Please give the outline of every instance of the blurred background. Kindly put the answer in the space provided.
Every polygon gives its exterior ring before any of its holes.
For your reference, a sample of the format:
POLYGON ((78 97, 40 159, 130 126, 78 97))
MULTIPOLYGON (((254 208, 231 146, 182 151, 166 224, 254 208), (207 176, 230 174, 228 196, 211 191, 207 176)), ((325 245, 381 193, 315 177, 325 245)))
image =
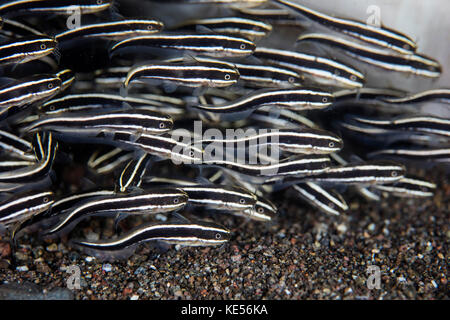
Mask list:
MULTIPOLYGON (((300 27, 290 28, 276 28, 269 38, 263 40, 257 44, 263 46, 274 46, 282 49, 307 51, 315 54, 337 59, 358 69, 367 77, 366 86, 371 87, 381 87, 401 90, 412 93, 434 88, 450 88, 450 0, 300 0, 293 0, 312 9, 320 11, 329 15, 357 20, 365 22, 373 20, 375 14, 379 15, 379 20, 383 26, 396 30, 409 36, 418 44, 417 52, 439 61, 443 69, 441 77, 437 79, 433 79, 384 70, 353 59, 338 51, 322 46, 309 47, 306 43, 300 47, 295 45, 296 38, 303 32, 331 32, 300 17, 307 30, 300 27)), ((183 19, 189 19, 203 17, 231 16, 236 15, 234 11, 222 5, 176 5, 176 15, 173 14, 175 6, 162 1, 121 0, 116 4, 124 14, 132 16, 142 16, 144 12, 146 16, 160 19, 169 26, 183 19), (134 11, 123 11, 127 8, 134 11)), ((423 107, 425 112, 450 117, 450 109, 441 104, 429 103, 423 107)))

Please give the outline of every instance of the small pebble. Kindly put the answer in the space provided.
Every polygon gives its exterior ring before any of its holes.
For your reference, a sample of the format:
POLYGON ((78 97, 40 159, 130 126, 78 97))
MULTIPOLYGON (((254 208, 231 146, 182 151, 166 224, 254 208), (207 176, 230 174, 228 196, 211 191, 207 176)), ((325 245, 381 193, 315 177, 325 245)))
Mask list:
POLYGON ((104 272, 109 272, 113 269, 112 268, 111 264, 107 263, 109 264, 103 264, 102 269, 104 272))
POLYGON ((17 272, 18 271, 25 272, 29 270, 30 269, 26 266, 20 266, 16 267, 17 272))

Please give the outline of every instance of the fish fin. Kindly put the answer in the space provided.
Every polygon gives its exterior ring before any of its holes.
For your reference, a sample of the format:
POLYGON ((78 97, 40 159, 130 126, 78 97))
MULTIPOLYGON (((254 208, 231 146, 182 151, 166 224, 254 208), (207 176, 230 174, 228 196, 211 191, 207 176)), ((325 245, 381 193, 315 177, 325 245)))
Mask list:
POLYGON ((129 96, 128 95, 128 87, 123 84, 120 87, 119 92, 120 96, 125 97, 129 96))
POLYGON ((174 211, 176 212, 171 212, 172 217, 176 220, 178 220, 185 223, 191 223, 191 221, 187 218, 178 212, 174 211))
POLYGON ((194 95, 192 96, 203 96, 206 92, 208 88, 204 87, 198 87, 194 89, 192 94, 194 95))
POLYGON ((1 87, 13 84, 15 82, 17 82, 17 80, 9 77, 4 76, 6 77, 0 77, 0 87, 1 87))
POLYGON ((218 33, 209 28, 204 25, 196 25, 196 32, 200 34, 211 34, 218 35, 218 33))
POLYGON ((264 65, 264 63, 261 59, 256 57, 252 55, 251 55, 247 57, 246 56, 245 61, 251 64, 260 65, 264 65))
POLYGON ((178 87, 178 85, 172 82, 167 81, 163 81, 161 85, 165 93, 172 93, 176 91, 178 87))
POLYGON ((106 261, 111 262, 128 259, 130 256, 134 254, 139 244, 136 243, 125 248, 117 250, 102 250, 91 247, 89 247, 82 245, 83 241, 75 239, 71 239, 69 242, 70 246, 75 248, 87 254, 95 257, 101 261, 106 261))
POLYGON ((195 178, 195 182, 201 185, 212 185, 213 183, 205 177, 200 175, 195 178))
POLYGON ((154 244, 153 242, 152 247, 156 248, 158 250, 163 253, 167 252, 170 248, 171 246, 172 245, 168 243, 163 241, 154 241, 154 244))

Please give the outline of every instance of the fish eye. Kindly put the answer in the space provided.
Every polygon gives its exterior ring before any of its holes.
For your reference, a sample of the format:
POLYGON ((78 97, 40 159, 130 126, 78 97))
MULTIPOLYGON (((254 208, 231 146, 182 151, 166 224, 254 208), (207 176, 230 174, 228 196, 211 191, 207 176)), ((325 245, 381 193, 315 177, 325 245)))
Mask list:
POLYGON ((397 171, 392 171, 391 174, 392 177, 396 177, 398 175, 397 171))
POLYGON ((52 89, 53 88, 53 84, 51 83, 48 84, 48 89, 52 89))
POLYGON ((180 203, 179 202, 179 199, 177 198, 176 198, 172 201, 176 204, 180 203))
POLYGON ((328 167, 327 163, 323 163, 322 166, 323 170, 324 169, 328 167))
POLYGON ((294 83, 295 82, 295 78, 293 77, 289 77, 288 80, 289 83, 294 83))
POLYGON ((55 106, 51 105, 53 106, 50 106, 49 110, 50 108, 50 111, 54 111, 55 110, 55 106))
POLYGON ((220 233, 216 233, 215 238, 218 240, 220 240, 222 237, 220 233))
POLYGON ((323 97, 322 100, 323 103, 327 103, 328 102, 328 98, 327 97, 323 97))
POLYGON ((152 25, 148 25, 147 28, 149 30, 153 30, 153 26, 152 25))
POLYGON ((159 125, 159 126, 161 129, 165 128, 165 125, 162 121, 159 125))
POLYGON ((95 2, 99 5, 103 4, 103 0, 98 0, 95 2))
POLYGON ((350 80, 355 81, 357 80, 355 79, 357 79, 355 75, 351 75, 350 78, 350 80))
POLYGON ((329 203, 328 206, 332 209, 334 209, 335 206, 334 203, 329 203))
POLYGON ((265 210, 261 207, 260 206, 257 210, 258 213, 262 214, 264 211, 265 210))
POLYGON ((49 202, 49 198, 48 197, 44 197, 43 200, 44 204, 45 203, 49 202))
POLYGON ((41 44, 40 46, 41 50, 45 50, 47 48, 46 44, 41 44))
POLYGON ((244 204, 246 202, 245 199, 242 198, 238 201, 242 204, 244 204))
POLYGON ((225 74, 225 78, 224 76, 225 80, 230 80, 231 76, 229 74, 225 74))
POLYGON ((194 157, 195 155, 194 151, 190 151, 189 153, 190 157, 194 157))
POLYGON ((332 148, 335 146, 334 142, 329 142, 329 147, 332 148))
POLYGON ((240 47, 241 50, 244 50, 246 48, 245 44, 241 44, 240 47))

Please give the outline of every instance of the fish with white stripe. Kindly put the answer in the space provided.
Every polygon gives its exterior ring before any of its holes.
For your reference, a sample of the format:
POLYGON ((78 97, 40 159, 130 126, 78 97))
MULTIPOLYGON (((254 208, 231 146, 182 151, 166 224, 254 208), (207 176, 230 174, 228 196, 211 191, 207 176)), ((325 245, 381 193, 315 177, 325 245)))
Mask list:
POLYGON ((360 88, 364 85, 365 78, 363 74, 357 70, 340 62, 327 58, 299 52, 261 47, 257 47, 252 55, 259 59, 268 61, 272 64, 294 70, 311 81, 323 85, 356 88, 360 88))
POLYGON ((327 190, 315 183, 311 182, 305 182, 293 186, 293 188, 297 193, 303 199, 316 208, 323 212, 334 215, 338 216, 348 210, 349 208, 344 198, 338 193, 334 190, 327 190))
POLYGON ((5 66, 11 64, 19 64, 24 63, 47 56, 55 51, 57 43, 55 39, 44 35, 30 35, 0 43, 0 66, 5 66))
POLYGON ((239 57, 251 55, 256 47, 254 43, 244 38, 223 35, 211 34, 167 34, 161 35, 157 35, 141 36, 128 39, 116 43, 111 49, 111 56, 130 51, 140 51, 153 48, 168 49, 186 51, 214 57, 239 57))
POLYGON ((442 69, 439 62, 420 54, 416 53, 405 55, 400 55, 393 53, 389 53, 382 49, 372 48, 368 46, 349 41, 342 38, 338 38, 324 34, 307 34, 298 37, 297 41, 312 41, 338 48, 343 50, 349 55, 364 62, 387 70, 407 73, 430 78, 436 78, 441 75, 442 69))
POLYGON ((76 207, 68 212, 61 220, 47 230, 45 234, 53 234, 63 229, 67 226, 80 219, 92 215, 109 215, 114 216, 118 214, 135 215, 154 214, 175 211, 180 209, 185 206, 188 200, 187 194, 181 190, 174 188, 165 188, 167 189, 150 190, 133 194, 129 194, 123 195, 119 194, 110 196, 103 196, 99 199, 95 199, 85 202, 81 205, 76 207))
POLYGON ((266 37, 272 30, 272 26, 264 22, 256 20, 237 17, 219 17, 217 18, 213 18, 197 19, 186 21, 170 29, 180 31, 199 31, 201 27, 219 34, 225 34, 241 36, 253 41, 266 37))
POLYGON ((415 51, 417 46, 413 40, 407 36, 397 31, 380 26, 376 26, 353 20, 334 17, 305 7, 297 3, 285 0, 274 0, 274 1, 291 9, 295 12, 323 25, 327 27, 341 32, 345 34, 371 44, 386 48, 391 49, 401 54, 410 54, 415 51))
POLYGON ((177 59, 151 64, 138 65, 130 69, 124 82, 124 86, 128 87, 131 82, 137 80, 152 84, 167 83, 190 87, 226 87, 237 83, 239 76, 239 72, 233 64, 225 63, 221 61, 213 59, 196 58, 191 62, 177 59))
POLYGON ((230 231, 221 225, 213 223, 200 222, 177 222, 156 224, 152 223, 143 224, 124 234, 115 239, 95 241, 96 242, 76 240, 72 243, 81 247, 92 249, 94 254, 99 254, 94 251, 102 251, 115 252, 130 248, 134 250, 136 245, 143 242, 154 241, 165 243, 170 245, 193 246, 216 246, 221 245, 229 241, 231 237, 230 231))
POLYGON ((60 15, 71 15, 77 9, 82 14, 87 14, 99 12, 107 9, 111 7, 113 0, 11 0, 7 1, 0 5, 0 16, 7 17, 12 17, 32 15, 42 14, 49 15, 57 14, 60 15))

